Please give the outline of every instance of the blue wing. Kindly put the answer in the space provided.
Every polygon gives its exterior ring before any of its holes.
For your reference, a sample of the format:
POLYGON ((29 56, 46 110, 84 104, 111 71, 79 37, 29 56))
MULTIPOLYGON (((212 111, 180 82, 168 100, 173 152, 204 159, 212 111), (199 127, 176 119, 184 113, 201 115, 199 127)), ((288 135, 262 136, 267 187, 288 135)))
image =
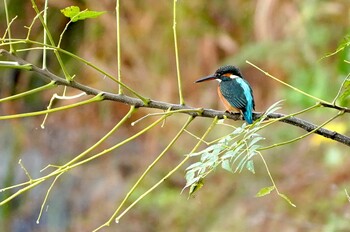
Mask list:
POLYGON ((251 124, 253 121, 252 117, 252 113, 255 108, 255 104, 253 96, 253 93, 251 88, 247 81, 242 78, 235 78, 234 80, 226 81, 222 81, 220 84, 220 89, 222 94, 225 98, 232 106, 241 110, 247 123, 251 124))

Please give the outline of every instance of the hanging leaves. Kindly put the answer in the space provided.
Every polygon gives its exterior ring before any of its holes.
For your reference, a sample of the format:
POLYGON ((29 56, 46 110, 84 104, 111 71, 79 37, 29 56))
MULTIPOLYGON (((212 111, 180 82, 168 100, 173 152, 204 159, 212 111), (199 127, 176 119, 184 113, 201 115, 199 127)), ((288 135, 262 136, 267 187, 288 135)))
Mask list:
POLYGON ((280 108, 279 105, 281 101, 279 101, 271 106, 266 111, 264 115, 251 126, 244 124, 240 127, 236 128, 229 134, 224 137, 214 144, 209 146, 200 152, 189 154, 190 157, 200 157, 198 162, 191 164, 186 170, 186 184, 184 188, 189 188, 189 195, 191 196, 202 187, 204 178, 219 166, 225 170, 232 173, 241 172, 246 169, 254 174, 255 173, 253 157, 258 153, 258 149, 261 147, 260 142, 265 139, 257 133, 261 128, 263 122, 268 114, 272 113, 280 108))

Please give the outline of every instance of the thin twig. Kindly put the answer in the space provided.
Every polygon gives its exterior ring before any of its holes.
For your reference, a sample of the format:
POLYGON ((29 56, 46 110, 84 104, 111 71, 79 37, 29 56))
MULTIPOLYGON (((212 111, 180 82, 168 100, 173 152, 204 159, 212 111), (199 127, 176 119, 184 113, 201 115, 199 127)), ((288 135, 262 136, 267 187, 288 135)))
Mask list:
MULTIPOLYGON (((8 37, 10 40, 12 36, 11 35, 11 24, 9 20, 9 15, 8 11, 7 0, 4 0, 5 16, 6 17, 7 29, 6 29, 8 33, 8 37)), ((13 44, 10 44, 10 52, 13 53, 14 51, 13 44)))
POLYGON ((178 50, 177 38, 176 25, 176 6, 177 0, 173 0, 173 32, 175 51, 175 56, 177 75, 178 89, 179 93, 180 103, 181 105, 185 105, 185 104, 182 92, 182 85, 180 71, 179 57, 178 50))
MULTIPOLYGON (((144 193, 138 197, 135 201, 132 202, 129 207, 127 207, 115 220, 117 224, 121 218, 133 207, 141 200, 151 192, 155 189, 162 183, 167 179, 175 172, 186 163, 191 156, 189 155, 188 155, 174 168, 170 171, 160 180, 150 188, 144 193)), ((190 153, 190 154, 195 152, 201 144, 201 140, 203 140, 215 126, 218 120, 217 117, 215 117, 211 124, 203 135, 200 141, 199 140, 190 153)))
POLYGON ((350 76, 350 72, 343 81, 340 87, 336 96, 332 102, 332 106, 333 104, 335 107, 336 102, 340 95, 345 84, 348 80, 350 76))
MULTIPOLYGON (((118 0, 116 0, 116 24, 117 42, 117 69, 118 81, 121 82, 121 49, 120 42, 121 44, 120 35, 120 1, 118 0)), ((119 94, 123 94, 123 90, 121 85, 119 85, 119 89, 118 92, 119 94)))
POLYGON ((310 98, 320 102, 323 103, 327 103, 327 102, 321 99, 311 95, 289 84, 285 82, 284 82, 270 74, 266 71, 265 71, 254 64, 248 61, 245 62, 257 69, 263 73, 267 76, 280 83, 294 90, 295 91, 300 93, 310 98))
POLYGON ((109 225, 112 221, 118 214, 121 209, 134 191, 140 183, 150 171, 159 161, 167 152, 174 144, 182 134, 185 130, 186 127, 192 122, 194 118, 190 116, 182 128, 167 146, 157 157, 148 167, 144 172, 139 178, 133 186, 129 191, 116 210, 110 218, 105 224, 105 225, 109 225))

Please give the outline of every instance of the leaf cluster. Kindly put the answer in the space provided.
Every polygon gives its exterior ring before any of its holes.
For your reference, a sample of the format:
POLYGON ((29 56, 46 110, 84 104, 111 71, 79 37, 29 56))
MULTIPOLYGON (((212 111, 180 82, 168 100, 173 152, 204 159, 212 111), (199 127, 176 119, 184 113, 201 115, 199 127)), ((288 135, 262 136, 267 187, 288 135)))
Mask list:
POLYGON ((245 168, 251 172, 255 173, 253 157, 259 153, 259 149, 261 146, 260 142, 266 138, 257 133, 260 130, 264 127, 263 123, 268 114, 272 113, 281 108, 278 101, 270 107, 263 115, 261 118, 251 125, 244 124, 240 127, 235 128, 232 132, 222 138, 217 142, 211 145, 199 152, 189 154, 190 157, 199 157, 199 161, 192 164, 186 169, 186 184, 184 189, 189 187, 189 195, 191 196, 202 187, 204 178, 219 166, 224 169, 232 173, 240 173, 245 168))

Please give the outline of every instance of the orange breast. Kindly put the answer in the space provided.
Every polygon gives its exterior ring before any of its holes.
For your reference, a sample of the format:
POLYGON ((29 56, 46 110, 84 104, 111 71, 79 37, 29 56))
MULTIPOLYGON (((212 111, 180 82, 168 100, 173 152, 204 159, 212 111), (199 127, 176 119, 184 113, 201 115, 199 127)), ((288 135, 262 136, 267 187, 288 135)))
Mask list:
POLYGON ((218 95, 221 101, 224 105, 227 111, 232 112, 237 111, 235 112, 240 112, 240 110, 232 106, 225 98, 222 94, 220 90, 220 86, 219 85, 217 89, 218 95))

